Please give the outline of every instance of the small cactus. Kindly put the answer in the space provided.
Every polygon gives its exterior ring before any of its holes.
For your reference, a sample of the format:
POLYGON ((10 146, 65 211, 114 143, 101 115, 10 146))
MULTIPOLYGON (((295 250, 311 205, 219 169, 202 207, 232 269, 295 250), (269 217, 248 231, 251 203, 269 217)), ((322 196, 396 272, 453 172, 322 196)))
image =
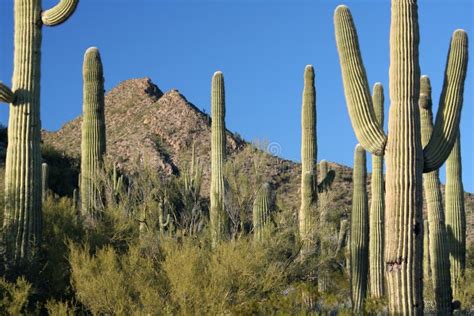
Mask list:
POLYGON ((353 191, 351 221, 351 236, 350 240, 351 258, 351 277, 352 295, 353 313, 359 313, 363 312, 363 306, 366 295, 368 270, 368 245, 369 239, 368 206, 368 202, 366 186, 367 171, 366 170, 366 154, 361 145, 357 145, 355 150, 353 176, 353 191))
MULTIPOLYGON (((328 219, 328 209, 330 201, 329 192, 330 187, 335 177, 335 173, 334 170, 329 170, 328 163, 326 160, 321 160, 319 164, 319 176, 322 180, 318 185, 318 209, 320 213, 319 224, 319 229, 318 229, 320 238, 319 242, 320 246, 320 254, 324 259, 331 255, 330 242, 329 237, 332 233, 328 219)), ((325 266, 321 266, 318 273, 318 290, 320 294, 327 291, 330 278, 327 272, 329 267, 325 266)))
POLYGON ((271 218, 271 188, 269 183, 264 183, 259 190, 255 199, 253 207, 253 212, 252 216, 253 220, 253 227, 254 239, 258 241, 262 241, 265 237, 266 231, 270 222, 271 218))
POLYGON ((104 81, 102 63, 98 48, 92 47, 87 50, 84 57, 83 71, 84 91, 82 133, 81 152, 81 211, 83 216, 95 218, 101 206, 101 194, 99 186, 99 177, 100 171, 103 166, 103 159, 106 149, 105 118, 104 109, 104 81))

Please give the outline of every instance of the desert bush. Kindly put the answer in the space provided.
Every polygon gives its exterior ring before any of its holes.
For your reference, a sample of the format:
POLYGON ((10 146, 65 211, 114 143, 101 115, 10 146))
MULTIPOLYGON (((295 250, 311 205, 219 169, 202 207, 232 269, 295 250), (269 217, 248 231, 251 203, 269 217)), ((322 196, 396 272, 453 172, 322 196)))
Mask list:
POLYGON ((143 314, 150 314, 166 310, 167 305, 167 282, 159 267, 159 263, 154 257, 143 254, 138 246, 129 247, 128 251, 122 255, 117 253, 111 246, 106 246, 93 254, 88 246, 81 246, 70 244, 71 281, 76 292, 77 299, 94 314, 116 314, 120 315, 143 314))
POLYGON ((3 278, 0 278, 0 313, 3 315, 19 315, 25 313, 29 303, 30 297, 32 293, 32 286, 25 279, 20 277, 13 283, 7 281, 3 278))

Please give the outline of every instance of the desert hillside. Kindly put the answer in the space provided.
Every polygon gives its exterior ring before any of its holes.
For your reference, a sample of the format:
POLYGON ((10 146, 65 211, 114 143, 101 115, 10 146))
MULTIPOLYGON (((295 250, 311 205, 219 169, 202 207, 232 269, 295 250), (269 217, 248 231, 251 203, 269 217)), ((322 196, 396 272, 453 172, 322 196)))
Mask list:
MULTIPOLYGON (((106 94, 105 107, 107 138, 107 153, 109 158, 115 161, 122 172, 129 173, 135 164, 148 164, 164 175, 177 174, 190 154, 193 142, 196 148, 196 154, 203 163, 204 177, 203 194, 207 195, 209 188, 210 164, 210 116, 201 111, 176 90, 171 90, 164 93, 148 78, 125 80, 106 94)), ((277 190, 277 195, 283 206, 296 210, 299 206, 300 164, 267 154, 264 174, 277 190)), ((55 132, 43 132, 43 145, 50 146, 64 154, 77 160, 80 154, 81 117, 77 117, 55 132)), ((350 211, 352 186, 352 168, 335 163, 330 163, 330 167, 337 173, 332 188, 332 208, 343 212, 350 211)), ((242 157, 242 155, 256 155, 258 150, 249 148, 251 144, 241 139, 238 134, 227 130, 227 151, 230 159, 239 159, 246 162, 241 166, 251 173, 253 157, 242 157)), ((469 242, 474 241, 474 198, 471 193, 466 193, 466 209, 468 213, 468 234, 469 242)), ((320 154, 319 159, 325 158, 320 154)), ((325 151, 320 148, 320 153, 325 151)))

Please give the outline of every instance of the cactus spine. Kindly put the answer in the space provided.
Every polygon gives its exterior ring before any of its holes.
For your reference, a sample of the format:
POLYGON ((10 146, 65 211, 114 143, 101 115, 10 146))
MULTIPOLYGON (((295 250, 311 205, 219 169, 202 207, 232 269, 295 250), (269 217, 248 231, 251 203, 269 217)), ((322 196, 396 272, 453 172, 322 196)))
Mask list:
POLYGON ((5 176, 5 208, 3 228, 3 239, 5 246, 6 257, 9 268, 19 268, 35 262, 40 247, 42 223, 41 196, 41 167, 40 132, 41 128, 40 113, 40 80, 42 29, 42 25, 53 26, 65 21, 73 12, 79 0, 62 0, 56 7, 42 12, 41 0, 14 0, 14 62, 13 85, 11 89, 0 82, 0 101, 10 103, 8 130, 8 143, 5 176), (55 18, 51 19, 53 13, 55 18))
POLYGON ((225 113, 225 97, 224 78, 222 72, 217 71, 212 78, 211 115, 212 113, 211 140, 211 165, 210 214, 211 238, 214 245, 226 237, 227 231, 227 216, 225 206, 224 164, 226 157, 225 113))
POLYGON ((385 155, 387 171, 386 175, 385 220, 385 263, 387 270, 387 287, 389 312, 393 314, 423 314, 422 285, 422 173, 438 169, 447 158, 454 144, 459 123, 467 64, 467 34, 462 30, 455 31, 452 38, 438 113, 432 136, 427 146, 422 149, 418 103, 420 74, 418 56, 419 37, 416 0, 392 0, 390 47, 390 97, 391 101, 388 138, 378 124, 374 111, 359 47, 357 35, 350 11, 346 6, 339 6, 335 13, 335 31, 347 104, 354 131, 362 146, 375 155, 385 155))
POLYGON ((43 202, 46 200, 48 189, 48 182, 49 172, 49 168, 47 163, 42 163, 42 200, 43 202))
MULTIPOLYGON (((429 227, 429 240, 430 246, 429 251, 431 276, 435 293, 435 301, 437 312, 443 315, 451 313, 451 306, 452 296, 449 263, 449 251, 447 239, 445 222, 440 183, 438 169, 430 172, 423 174, 423 183, 425 198, 427 205, 427 215, 429 227)), ((426 146, 429 141, 433 130, 432 115, 431 87, 429 77, 422 76, 420 82, 420 96, 419 101, 421 124, 421 135, 422 145, 426 146)))
POLYGON ((305 67, 304 80, 304 84, 302 108, 302 143, 301 152, 302 162, 301 197, 301 205, 299 213, 299 232, 302 245, 302 254, 313 253, 316 249, 316 239, 315 234, 317 219, 317 190, 316 186, 317 180, 316 164, 317 154, 316 131, 316 94, 314 80, 314 71, 313 66, 309 65, 305 67))
POLYGON ((355 149, 354 157, 353 184, 352 212, 351 217, 351 236, 350 240, 351 254, 351 281, 352 293, 353 313, 359 313, 363 312, 363 304, 366 296, 368 267, 368 253, 369 231, 368 214, 368 202, 366 186, 367 171, 366 170, 366 153, 362 146, 358 144, 355 149))
POLYGON ((462 170, 460 146, 460 134, 458 131, 458 136, 455 144, 446 163, 446 220, 450 254, 451 274, 451 282, 453 290, 453 295, 457 300, 460 296, 460 283, 464 275, 466 260, 466 218, 464 202, 464 192, 462 180, 462 170))
POLYGON ((87 50, 84 56, 83 71, 83 92, 84 96, 83 105, 82 138, 81 147, 81 212, 83 216, 95 218, 100 206, 101 193, 99 187, 99 181, 98 176, 103 164, 103 156, 106 150, 105 118, 104 109, 104 81, 102 64, 100 54, 98 48, 92 47, 87 50))
POLYGON ((259 190, 255 199, 253 207, 253 223, 254 239, 258 241, 262 241, 265 237, 266 229, 270 221, 271 203, 271 189, 269 183, 264 183, 259 190))
MULTIPOLYGON (((369 242, 370 292, 372 297, 379 298, 384 295, 384 264, 383 260, 384 226, 384 207, 385 209, 384 197, 383 156, 372 155, 371 203, 370 207, 369 224, 370 237, 369 242)), ((375 116, 380 128, 383 129, 384 119, 384 100, 383 87, 380 83, 376 83, 373 88, 373 94, 372 98, 375 116)))

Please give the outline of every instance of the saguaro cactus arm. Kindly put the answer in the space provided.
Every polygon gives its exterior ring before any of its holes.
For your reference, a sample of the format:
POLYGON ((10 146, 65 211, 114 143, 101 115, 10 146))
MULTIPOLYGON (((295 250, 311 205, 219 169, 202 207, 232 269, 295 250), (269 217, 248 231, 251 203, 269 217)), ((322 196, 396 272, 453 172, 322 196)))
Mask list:
POLYGON ((387 139, 382 128, 380 128, 377 122, 373 108, 368 82, 359 47, 357 32, 349 8, 342 5, 337 7, 334 17, 336 39, 339 55, 347 106, 354 130, 359 141, 364 148, 375 155, 383 155, 387 139))
POLYGON ((43 11, 41 18, 44 25, 49 26, 55 26, 60 24, 66 21, 74 12, 80 0, 61 0, 57 5, 50 9, 43 11))
POLYGON ((318 193, 321 193, 328 190, 331 186, 335 178, 336 174, 334 170, 329 170, 324 178, 318 185, 318 193))
POLYGON ((8 103, 12 103, 13 101, 14 95, 11 89, 2 83, 0 81, 0 102, 8 103))
MULTIPOLYGON (((372 156, 372 166, 371 189, 372 195, 369 213, 369 230, 370 234, 369 243, 369 268, 370 292, 372 297, 381 298, 384 294, 384 262, 383 257, 384 249, 383 245, 384 241, 384 226, 385 206, 384 178, 383 173, 384 157, 380 156, 372 156)), ((382 83, 374 83, 372 100, 377 121, 380 127, 383 128, 384 116, 384 95, 382 83)))
POLYGON ((463 101, 463 95, 468 59, 468 40, 467 33, 463 30, 456 30, 453 34, 450 45, 444 79, 444 82, 433 132, 429 142, 424 149, 424 172, 430 172, 434 170, 439 169, 448 157, 456 141, 463 101))

